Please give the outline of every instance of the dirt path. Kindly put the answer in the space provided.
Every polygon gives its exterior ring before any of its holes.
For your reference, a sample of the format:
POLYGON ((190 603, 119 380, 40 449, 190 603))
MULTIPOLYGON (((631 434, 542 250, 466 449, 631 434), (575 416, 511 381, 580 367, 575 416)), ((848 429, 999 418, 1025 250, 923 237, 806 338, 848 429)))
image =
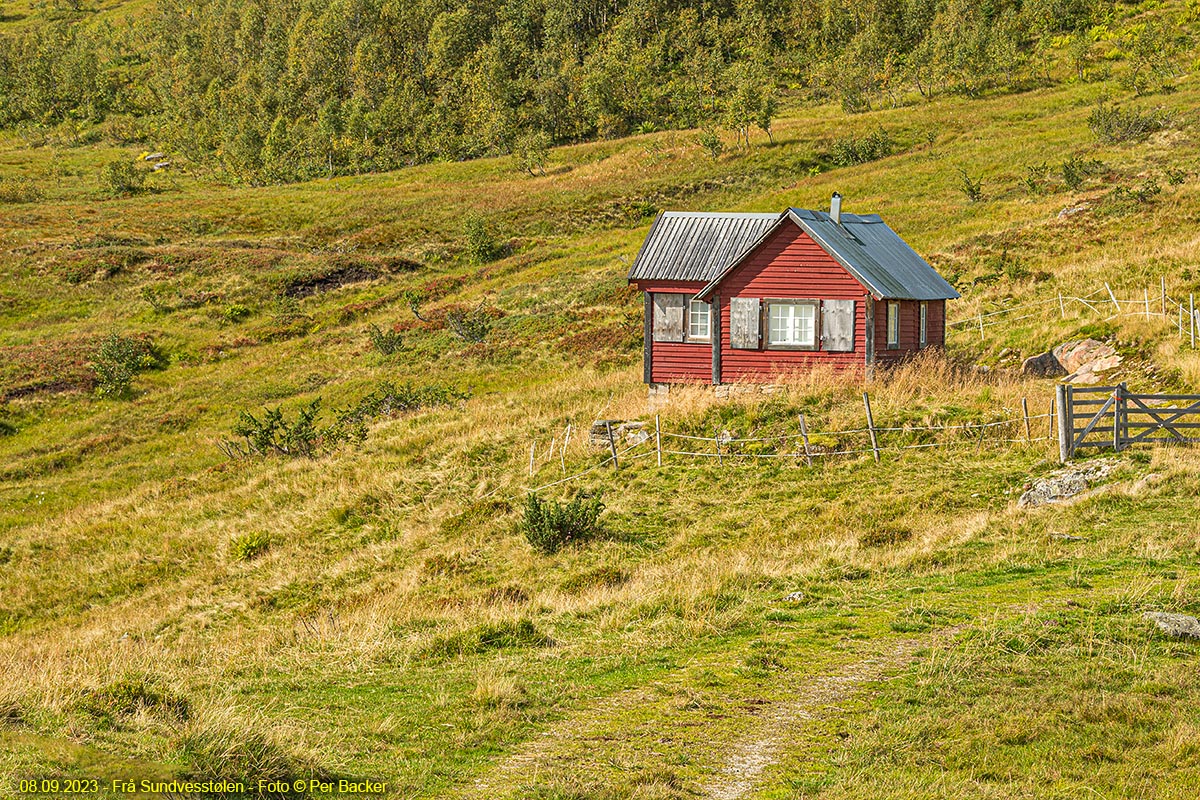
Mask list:
MULTIPOLYGON (((782 676, 785 699, 759 707, 744 720, 736 735, 706 743, 704 760, 721 766, 701 784, 701 796, 719 800, 736 800, 750 795, 763 777, 807 723, 831 714, 862 685, 878 680, 910 664, 916 650, 930 640, 907 639, 888 643, 887 648, 821 675, 796 671, 782 676)), ((451 795, 456 798, 509 797, 516 791, 558 774, 585 779, 597 776, 588 775, 599 753, 619 759, 623 745, 637 743, 644 756, 648 742, 627 729, 624 718, 631 708, 658 706, 656 717, 665 731, 673 715, 671 709, 662 705, 663 694, 681 682, 687 670, 682 668, 673 677, 606 696, 554 723, 451 795)))
POLYGON ((881 679, 889 671, 909 664, 921 642, 914 640, 902 640, 883 653, 861 660, 834 674, 817 676, 798 682, 794 688, 792 700, 774 705, 762 716, 758 727, 742 739, 733 743, 724 757, 725 767, 702 787, 703 796, 717 800, 738 800, 751 792, 764 771, 778 760, 779 755, 798 730, 811 720, 819 718, 832 707, 848 698, 860 685, 881 679))

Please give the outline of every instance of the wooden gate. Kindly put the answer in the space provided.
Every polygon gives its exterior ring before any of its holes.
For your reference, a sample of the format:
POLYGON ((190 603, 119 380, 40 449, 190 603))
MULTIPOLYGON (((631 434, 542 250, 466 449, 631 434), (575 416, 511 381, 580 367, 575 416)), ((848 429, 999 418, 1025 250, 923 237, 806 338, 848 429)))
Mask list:
POLYGON ((1117 451, 1135 443, 1200 443, 1200 395, 1170 394, 1133 394, 1124 383, 1115 386, 1099 387, 1077 387, 1064 384, 1057 387, 1057 403, 1060 410, 1058 422, 1060 458, 1065 463, 1080 449, 1110 447, 1117 451))

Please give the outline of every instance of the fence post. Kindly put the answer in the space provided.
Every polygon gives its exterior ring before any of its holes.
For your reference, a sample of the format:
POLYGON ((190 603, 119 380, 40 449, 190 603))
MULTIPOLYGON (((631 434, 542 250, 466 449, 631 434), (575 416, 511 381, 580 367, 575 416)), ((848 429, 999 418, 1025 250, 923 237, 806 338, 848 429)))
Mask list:
POLYGON ((808 466, 812 467, 812 461, 806 422, 804 414, 799 414, 799 421, 804 450, 805 458, 808 466))
POLYGON ((1145 313, 1145 318, 1149 321, 1151 315, 1150 310, 1149 292, 1148 287, 1144 291, 1145 313))
POLYGON ((568 421, 564 437, 564 441, 560 451, 560 458, 564 475, 566 474, 565 457, 566 450, 570 440, 572 424, 568 421))
POLYGON ((1191 347, 1195 350, 1196 342, 1195 294, 1193 293, 1189 295, 1189 310, 1191 347))
POLYGON ((1109 284, 1105 282, 1105 287, 1108 292, 1110 298, 1113 303, 1118 315, 1120 312, 1120 307, 1118 302, 1109 284))
POLYGON ((1032 440, 1031 431, 1031 426, 1027 399, 1023 396, 1021 401, 1026 437, 1028 443, 1032 440))
POLYGON ((529 470, 529 475, 532 476, 534 475, 534 462, 535 456, 536 442, 531 443, 530 449, 529 470))
POLYGON ((1167 313, 1167 297, 1165 279, 1165 275, 1160 276, 1161 300, 1161 310, 1162 316, 1166 317, 1167 313))
POLYGON ((605 424, 607 436, 610 445, 610 449, 614 470, 619 469, 617 449, 616 449, 614 436, 611 423, 610 421, 606 421, 605 424))
POLYGON ((660 468, 662 465, 662 456, 661 433, 660 419, 659 415, 656 415, 655 420, 655 435, 657 458, 657 464, 660 468))
POLYGON ((1058 298, 1060 309, 1060 314, 1062 319, 1066 319, 1065 309, 1065 305, 1062 293, 1060 290, 1058 293, 1058 298))
POLYGON ((876 433, 871 410, 868 393, 864 391, 863 397, 869 433, 875 462, 879 463, 880 457, 876 433))
POLYGON ((1056 387, 1056 396, 1058 407, 1058 430, 1060 462, 1065 463, 1073 457, 1073 425, 1071 421, 1070 389, 1069 385, 1060 383, 1056 387))
POLYGON ((984 328, 983 315, 981 311, 978 320, 978 324, 981 341, 985 339, 984 328))
POLYGON ((1052 395, 1049 405, 1048 420, 1048 438, 1053 441, 1055 430, 1056 397, 1052 395))
POLYGON ((723 459, 720 446, 720 433, 721 432, 717 431, 714 437, 714 441, 717 455, 718 459, 718 465, 723 467, 723 459))

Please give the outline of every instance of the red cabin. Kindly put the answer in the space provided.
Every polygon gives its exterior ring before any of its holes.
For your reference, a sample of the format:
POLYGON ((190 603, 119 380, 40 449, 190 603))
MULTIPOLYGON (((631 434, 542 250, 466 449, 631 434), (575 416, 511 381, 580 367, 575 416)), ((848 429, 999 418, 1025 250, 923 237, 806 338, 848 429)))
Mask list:
POLYGON ((877 216, 841 213, 839 195, 834 194, 830 213, 791 208, 781 214, 664 212, 656 219, 630 271, 629 281, 645 293, 644 379, 647 384, 765 382, 780 374, 824 364, 871 374, 875 365, 893 363, 926 347, 945 344, 945 301, 961 295, 877 216))

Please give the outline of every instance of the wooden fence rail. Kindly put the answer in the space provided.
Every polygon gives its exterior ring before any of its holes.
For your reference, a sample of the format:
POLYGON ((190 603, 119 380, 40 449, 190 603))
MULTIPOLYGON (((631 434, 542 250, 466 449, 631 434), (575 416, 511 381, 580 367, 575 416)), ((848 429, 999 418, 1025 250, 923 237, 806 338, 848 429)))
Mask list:
POLYGON ((1125 383, 1114 386, 1094 387, 1077 387, 1065 384, 1057 386, 1057 402, 1060 409, 1058 431, 1060 458, 1064 462, 1072 458, 1080 449, 1109 447, 1119 452, 1134 443, 1168 443, 1177 444, 1200 443, 1200 394, 1137 394, 1130 392, 1125 383))

